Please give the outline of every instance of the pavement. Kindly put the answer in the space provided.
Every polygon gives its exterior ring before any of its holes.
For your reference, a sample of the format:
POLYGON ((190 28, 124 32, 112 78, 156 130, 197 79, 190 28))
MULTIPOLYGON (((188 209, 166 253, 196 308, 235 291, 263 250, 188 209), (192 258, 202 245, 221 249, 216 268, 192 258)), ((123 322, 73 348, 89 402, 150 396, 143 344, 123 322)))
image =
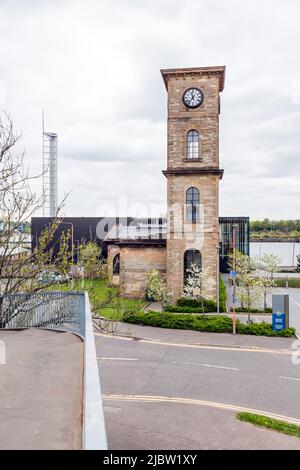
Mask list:
POLYGON ((118 335, 96 334, 96 346, 103 393, 105 417, 109 449, 300 449, 300 439, 281 434, 238 421, 235 416, 238 411, 250 411, 268 415, 300 424, 300 365, 295 365, 292 360, 292 347, 294 340, 289 338, 274 338, 239 336, 174 330, 119 324, 118 335))
POLYGON ((0 330, 0 345, 5 345, 6 353, 6 364, 0 363, 0 450, 70 450, 81 449, 82 429, 83 351, 83 343, 80 338, 70 333, 60 332, 32 328, 24 330, 0 330))
POLYGON ((173 343, 185 345, 195 345, 222 346, 236 348, 266 349, 277 350, 283 349, 291 351, 295 338, 266 337, 251 335, 237 335, 222 333, 208 333, 195 331, 172 329, 166 329, 148 326, 143 326, 130 324, 119 322, 116 327, 115 333, 120 336, 122 335, 131 338, 161 342, 173 343))

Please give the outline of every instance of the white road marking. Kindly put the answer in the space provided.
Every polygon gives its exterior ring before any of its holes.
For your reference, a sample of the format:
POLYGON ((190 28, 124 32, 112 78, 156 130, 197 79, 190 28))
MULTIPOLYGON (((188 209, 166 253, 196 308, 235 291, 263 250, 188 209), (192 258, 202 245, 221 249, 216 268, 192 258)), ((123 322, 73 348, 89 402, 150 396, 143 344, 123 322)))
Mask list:
POLYGON ((282 415, 272 413, 260 410, 248 408, 237 405, 215 402, 206 401, 204 400, 192 399, 177 397, 156 396, 146 395, 121 395, 113 394, 111 395, 103 395, 103 400, 120 401, 125 401, 144 402, 151 403, 164 402, 184 404, 203 406, 206 406, 221 409, 225 409, 230 410, 236 412, 246 412, 263 415, 272 418, 279 420, 285 421, 293 424, 300 425, 300 419, 290 417, 282 415))
POLYGON ((300 378, 288 377, 284 376, 280 376, 280 378, 290 380, 299 381, 300 383, 300 378))
POLYGON ((298 306, 300 307, 300 304, 290 295, 290 291, 287 292, 281 288, 278 288, 279 291, 283 294, 288 294, 290 299, 291 300, 298 306))
POLYGON ((100 360, 108 360, 125 361, 138 361, 138 359, 136 358, 131 358, 109 357, 98 357, 97 355, 97 359, 100 360))
POLYGON ((240 371, 240 369, 238 368, 223 366, 209 364, 193 362, 185 362, 177 361, 173 361, 171 362, 175 364, 186 365, 193 365, 198 366, 215 368, 229 370, 240 371))

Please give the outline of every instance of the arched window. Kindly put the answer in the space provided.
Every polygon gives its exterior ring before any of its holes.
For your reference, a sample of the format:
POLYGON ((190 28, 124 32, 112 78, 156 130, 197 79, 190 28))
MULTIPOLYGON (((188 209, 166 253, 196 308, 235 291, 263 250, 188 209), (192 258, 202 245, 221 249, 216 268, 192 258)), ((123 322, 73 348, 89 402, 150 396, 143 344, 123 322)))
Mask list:
POLYGON ((198 159, 199 157, 199 135, 198 131, 194 130, 190 130, 187 135, 187 158, 190 159, 198 159))
POLYGON ((201 269, 202 265, 201 254, 199 250, 191 249, 193 250, 189 250, 185 251, 184 256, 184 285, 186 285, 189 274, 190 274, 189 271, 192 265, 194 265, 201 269))
POLYGON ((120 255, 118 254, 116 255, 115 256, 113 260, 113 275, 119 275, 120 271, 120 255))
POLYGON ((200 196, 198 188, 192 187, 187 190, 186 195, 186 214, 187 222, 190 222, 195 223, 199 221, 200 196))

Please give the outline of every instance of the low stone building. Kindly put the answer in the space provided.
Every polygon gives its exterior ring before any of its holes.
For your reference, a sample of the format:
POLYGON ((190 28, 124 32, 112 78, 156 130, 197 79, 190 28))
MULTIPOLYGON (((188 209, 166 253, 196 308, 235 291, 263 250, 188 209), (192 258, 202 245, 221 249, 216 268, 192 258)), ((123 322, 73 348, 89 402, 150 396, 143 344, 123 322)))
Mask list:
POLYGON ((167 225, 153 224, 147 225, 139 222, 137 225, 129 226, 116 225, 107 236, 105 240, 108 247, 108 278, 111 285, 120 287, 122 295, 129 297, 144 298, 146 290, 148 273, 154 269, 158 270, 167 281, 167 262, 166 243, 167 225))

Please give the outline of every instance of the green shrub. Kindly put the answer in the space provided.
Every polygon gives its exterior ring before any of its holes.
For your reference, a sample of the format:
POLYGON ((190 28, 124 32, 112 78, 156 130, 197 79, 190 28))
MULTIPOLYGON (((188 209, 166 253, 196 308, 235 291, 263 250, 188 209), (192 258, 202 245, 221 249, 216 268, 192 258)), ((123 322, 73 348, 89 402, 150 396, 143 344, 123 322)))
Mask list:
POLYGON ((219 298, 220 310, 221 312, 225 312, 227 311, 226 302, 227 297, 226 292, 226 288, 222 278, 222 276, 220 273, 219 286, 219 298))
MULTIPOLYGON (((213 313, 217 312, 217 304, 214 300, 206 299, 199 299, 181 298, 176 301, 176 306, 172 306, 166 307, 166 311, 170 312, 189 313, 213 313)), ((226 288, 223 281, 221 274, 220 273, 219 292, 219 302, 220 312, 227 312, 226 303, 226 288)))
POLYGON ((300 278, 295 278, 295 277, 293 278, 277 278, 275 279, 275 283, 277 287, 286 287, 286 283, 288 282, 288 287, 295 288, 300 288, 300 278))
POLYGON ((239 420, 251 423, 258 426, 263 427, 277 431, 282 433, 300 438, 300 426, 265 416, 246 412, 241 412, 236 415, 239 420))
POLYGON ((250 309, 250 312, 244 308, 239 308, 241 307, 237 308, 236 307, 236 312, 239 313, 250 313, 254 314, 259 313, 272 313, 272 308, 268 308, 264 309, 263 308, 259 309, 253 309, 255 308, 250 309))
MULTIPOLYGON (((177 306, 172 306, 172 309, 167 311, 173 311, 189 313, 213 313, 217 311, 217 305, 215 301, 208 299, 202 299, 204 300, 196 299, 181 298, 177 300, 177 306), (183 310, 177 309, 179 307, 183 308, 183 310)), ((220 302, 220 312, 227 311, 223 307, 220 302)))
POLYGON ((199 307, 184 307, 171 305, 171 306, 164 307, 166 312, 177 313, 208 313, 215 312, 215 309, 208 308, 205 306, 203 306, 203 309, 199 307))
MULTIPOLYGON (((214 316, 183 314, 176 314, 161 312, 126 312, 123 316, 123 321, 128 323, 165 328, 202 331, 203 332, 232 333, 232 319, 229 317, 224 315, 214 316)), ((254 323, 249 325, 243 324, 237 319, 236 325, 237 333, 242 334, 273 336, 280 336, 289 337, 295 335, 295 328, 290 328, 276 332, 272 330, 272 325, 268 323, 254 323)))

